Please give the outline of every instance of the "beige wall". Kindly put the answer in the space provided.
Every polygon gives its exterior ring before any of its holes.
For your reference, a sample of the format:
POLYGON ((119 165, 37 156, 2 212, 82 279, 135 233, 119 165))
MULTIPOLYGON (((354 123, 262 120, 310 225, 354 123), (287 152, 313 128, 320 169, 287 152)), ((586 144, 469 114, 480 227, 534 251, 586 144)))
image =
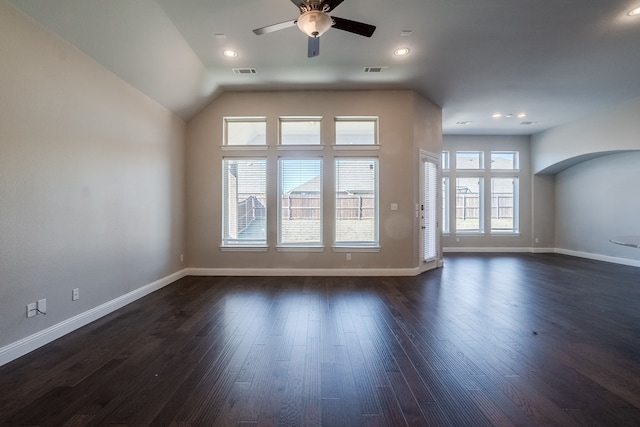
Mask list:
POLYGON ((90 59, 22 15, 4 1, 0 2, 0 209, 0 348, 121 296, 181 269, 180 254, 184 252, 184 152, 185 123, 90 59), (44 298, 48 301, 47 315, 26 319, 26 304, 44 298), (72 288, 80 288, 80 301, 71 302, 72 288))
POLYGON ((440 152, 440 110, 411 91, 368 91, 364 92, 255 92, 225 93, 188 124, 187 165, 187 237, 190 267, 210 269, 237 269, 244 268, 267 269, 353 269, 364 268, 390 269, 416 268, 418 260, 416 238, 418 227, 414 209, 417 197, 418 148, 440 152), (269 248, 267 252, 224 252, 220 251, 222 222, 221 202, 222 174, 220 170, 223 156, 232 156, 238 152, 221 150, 223 116, 267 116, 268 150, 255 152, 256 156, 268 158, 268 193, 275 194, 277 172, 275 167, 278 156, 293 154, 276 150, 278 117, 283 116, 323 116, 322 131, 324 163, 324 240, 325 248, 323 252, 279 252, 275 251, 276 235, 276 205, 272 202, 268 207, 268 240, 269 248), (346 261, 345 253, 332 251, 333 230, 332 226, 333 204, 326 191, 333 188, 333 158, 347 155, 364 156, 369 154, 380 158, 380 252, 376 253, 352 251, 352 261, 346 261), (331 148, 334 116, 379 116, 380 150, 362 151, 338 151, 331 148), (390 211, 391 203, 398 203, 398 211, 390 211))

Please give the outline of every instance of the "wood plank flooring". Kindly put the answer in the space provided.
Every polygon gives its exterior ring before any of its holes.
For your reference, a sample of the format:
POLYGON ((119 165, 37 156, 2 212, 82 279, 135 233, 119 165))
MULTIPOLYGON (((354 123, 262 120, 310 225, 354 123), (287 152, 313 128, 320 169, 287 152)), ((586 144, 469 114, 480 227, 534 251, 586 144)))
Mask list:
POLYGON ((552 254, 447 255, 444 268, 413 277, 187 277, 9 364, 0 368, 0 426, 213 426, 232 425, 333 426, 640 426, 640 269, 552 254))

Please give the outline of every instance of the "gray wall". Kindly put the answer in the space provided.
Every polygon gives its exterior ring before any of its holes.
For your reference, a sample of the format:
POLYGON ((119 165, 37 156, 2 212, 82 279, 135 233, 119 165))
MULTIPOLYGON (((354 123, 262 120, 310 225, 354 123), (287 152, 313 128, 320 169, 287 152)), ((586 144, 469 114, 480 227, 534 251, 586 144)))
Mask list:
MULTIPOLYGON (((416 238, 419 228, 415 214, 415 205, 418 199, 418 150, 422 149, 438 153, 441 149, 441 116, 439 108, 410 91, 369 91, 365 92, 259 92, 225 93, 188 124, 187 165, 187 199, 188 249, 191 267, 206 269, 303 269, 416 268, 418 264, 418 246, 416 238), (325 157, 324 252, 279 252, 275 251, 276 233, 276 205, 272 202, 268 208, 268 242, 270 246, 268 252, 221 252, 221 166, 223 156, 233 156, 236 151, 221 151, 223 116, 267 116, 267 150, 254 153, 260 157, 267 157, 269 164, 267 193, 276 193, 276 164, 278 156, 284 154, 276 149, 278 118, 282 116, 323 116, 321 131, 324 145, 321 153, 325 157), (331 165, 333 157, 346 155, 363 156, 367 155, 380 156, 380 253, 353 251, 352 261, 347 261, 344 253, 333 251, 332 204, 325 191, 332 188, 333 170, 331 165), (379 150, 361 151, 356 150, 342 151, 331 148, 334 116, 379 116, 379 150), (390 211, 391 203, 398 203, 398 211, 390 211)), ((310 156, 317 156, 319 152, 309 151, 310 156)))
POLYGON ((184 252, 184 147, 185 123, 78 51, 55 37, 2 1, 0 7, 0 193, 0 348, 123 295, 182 269, 180 254, 184 252), (44 298, 48 301, 47 315, 26 319, 26 304, 44 298), (72 288, 80 288, 80 301, 71 302, 72 288))
POLYGON ((640 151, 635 152, 614 154, 587 161, 563 171, 556 176, 556 244, 557 248, 586 253, 640 260, 640 250, 613 244, 608 241, 611 237, 619 235, 640 235, 640 191, 638 187, 640 180, 640 151))
POLYGON ((617 235, 640 235, 638 220, 640 216, 640 196, 637 185, 640 180, 640 98, 636 98, 608 110, 573 123, 555 128, 532 137, 532 153, 535 172, 554 174, 555 188, 555 246, 558 250, 573 254, 622 262, 632 260, 631 264, 636 265, 640 255, 640 250, 612 245, 608 239, 617 235))
POLYGON ((557 173, 571 166, 598 156, 618 151, 636 150, 640 149, 640 97, 610 109, 569 124, 551 129, 532 136, 532 167, 533 173, 557 173))

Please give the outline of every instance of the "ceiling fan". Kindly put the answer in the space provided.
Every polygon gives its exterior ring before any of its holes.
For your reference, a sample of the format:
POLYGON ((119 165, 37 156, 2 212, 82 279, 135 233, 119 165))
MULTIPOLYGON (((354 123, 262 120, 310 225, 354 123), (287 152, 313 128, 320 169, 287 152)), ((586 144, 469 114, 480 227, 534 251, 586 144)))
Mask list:
POLYGON ((252 30, 257 35, 262 35, 297 25, 300 30, 308 35, 308 58, 319 56, 319 37, 332 27, 349 32, 367 37, 371 37, 375 31, 376 27, 372 25, 337 17, 328 15, 328 12, 332 11, 344 1, 342 0, 290 0, 300 9, 300 15, 298 19, 283 22, 252 30))

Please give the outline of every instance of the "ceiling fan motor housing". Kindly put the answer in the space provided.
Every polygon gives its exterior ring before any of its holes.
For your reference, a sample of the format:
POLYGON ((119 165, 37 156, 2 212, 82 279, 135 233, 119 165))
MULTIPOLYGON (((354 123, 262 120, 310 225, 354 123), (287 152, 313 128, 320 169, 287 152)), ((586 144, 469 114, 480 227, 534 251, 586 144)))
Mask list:
POLYGON ((333 21, 329 15, 322 11, 316 10, 310 10, 302 14, 297 21, 297 25, 299 29, 310 37, 318 37, 324 33, 333 25, 333 21))

